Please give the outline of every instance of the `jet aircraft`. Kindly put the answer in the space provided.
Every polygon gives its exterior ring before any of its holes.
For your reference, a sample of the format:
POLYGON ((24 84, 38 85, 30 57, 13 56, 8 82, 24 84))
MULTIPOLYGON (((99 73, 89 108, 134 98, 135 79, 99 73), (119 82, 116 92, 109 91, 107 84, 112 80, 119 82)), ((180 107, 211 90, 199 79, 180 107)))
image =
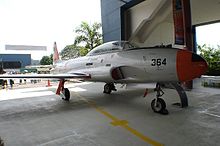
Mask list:
POLYGON ((166 108, 166 103, 161 97, 164 93, 161 89, 161 83, 166 83, 183 82, 192 80, 195 78, 199 77, 206 72, 208 66, 205 60, 201 56, 186 50, 169 47, 163 47, 159 46, 151 47, 137 47, 127 41, 113 41, 102 44, 90 51, 86 56, 72 59, 65 61, 60 61, 57 49, 56 42, 54 44, 54 68, 51 70, 52 74, 22 75, 0 75, 0 78, 36 78, 59 79, 59 84, 56 92, 59 96, 62 92, 65 101, 70 99, 70 93, 67 87, 65 89, 64 83, 69 79, 82 79, 86 81, 97 82, 105 82, 103 93, 109 94, 113 91, 117 91, 115 84, 149 83, 156 83, 155 90, 157 94, 156 98, 152 100, 151 105, 154 112, 162 113, 166 108))

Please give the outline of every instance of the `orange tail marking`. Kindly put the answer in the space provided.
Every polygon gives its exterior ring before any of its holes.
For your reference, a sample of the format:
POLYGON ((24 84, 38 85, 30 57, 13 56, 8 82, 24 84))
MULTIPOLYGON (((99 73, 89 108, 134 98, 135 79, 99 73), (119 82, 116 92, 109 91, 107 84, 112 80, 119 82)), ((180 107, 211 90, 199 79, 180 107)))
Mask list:
POLYGON ((54 43, 53 52, 54 50, 53 59, 54 64, 55 63, 59 60, 59 56, 56 43, 55 41, 54 43))

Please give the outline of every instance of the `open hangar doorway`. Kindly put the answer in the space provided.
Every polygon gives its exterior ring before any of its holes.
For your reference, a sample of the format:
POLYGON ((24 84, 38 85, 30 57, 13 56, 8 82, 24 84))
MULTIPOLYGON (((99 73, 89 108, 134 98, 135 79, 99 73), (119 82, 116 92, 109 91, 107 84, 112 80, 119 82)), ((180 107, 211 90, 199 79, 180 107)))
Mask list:
MULTIPOLYGON (((195 31, 195 40, 196 50, 198 45, 202 46, 205 45, 212 48, 218 49, 218 46, 220 46, 220 20, 212 22, 211 22, 195 25, 194 24, 193 28, 195 31)), ((196 51, 198 53, 199 53, 197 49, 196 51)))
POLYGON ((198 25, 194 26, 196 39, 195 38, 195 43, 194 43, 196 47, 195 48, 197 54, 202 55, 205 60, 206 58, 206 60, 209 65, 208 69, 203 77, 203 79, 202 83, 204 86, 213 87, 220 87, 219 81, 220 71, 220 59, 219 55, 220 51, 220 36, 219 38, 220 30, 220 21, 213 21, 215 22, 211 22, 198 25))

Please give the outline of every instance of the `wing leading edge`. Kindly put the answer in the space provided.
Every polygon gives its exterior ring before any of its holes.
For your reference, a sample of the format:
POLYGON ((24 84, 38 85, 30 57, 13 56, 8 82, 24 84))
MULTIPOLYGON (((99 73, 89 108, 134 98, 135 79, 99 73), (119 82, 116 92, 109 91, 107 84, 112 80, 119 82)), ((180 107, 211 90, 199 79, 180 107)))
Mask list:
POLYGON ((89 79, 91 78, 90 74, 80 73, 72 73, 70 74, 24 74, 8 75, 0 75, 0 79, 5 79, 20 78, 28 78, 33 79, 37 78, 42 79, 89 79))

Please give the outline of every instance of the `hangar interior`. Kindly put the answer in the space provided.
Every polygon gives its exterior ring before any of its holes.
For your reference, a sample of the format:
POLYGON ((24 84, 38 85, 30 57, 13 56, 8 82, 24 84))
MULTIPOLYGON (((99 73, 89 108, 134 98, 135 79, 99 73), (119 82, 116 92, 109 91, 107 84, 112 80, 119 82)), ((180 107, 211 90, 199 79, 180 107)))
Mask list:
MULTIPOLYGON (((114 0, 101 0, 102 8, 102 17, 103 31, 104 41, 107 41, 119 39, 124 40, 129 40, 140 44, 144 46, 152 46, 164 44, 165 45, 170 44, 174 45, 174 26, 172 0, 132 0, 128 1, 114 0), (119 35, 117 31, 121 32, 119 35), (108 6, 108 9, 105 8, 108 6)), ((185 16, 191 18, 192 32, 192 38, 196 37, 195 36, 195 26, 212 23, 220 21, 220 12, 219 14, 220 1, 218 0, 206 1, 208 0, 190 0, 190 8, 191 16, 185 16)), ((195 45, 196 38, 194 41, 194 47, 195 45)), ((177 47, 183 47, 181 46, 174 46, 177 47)))

